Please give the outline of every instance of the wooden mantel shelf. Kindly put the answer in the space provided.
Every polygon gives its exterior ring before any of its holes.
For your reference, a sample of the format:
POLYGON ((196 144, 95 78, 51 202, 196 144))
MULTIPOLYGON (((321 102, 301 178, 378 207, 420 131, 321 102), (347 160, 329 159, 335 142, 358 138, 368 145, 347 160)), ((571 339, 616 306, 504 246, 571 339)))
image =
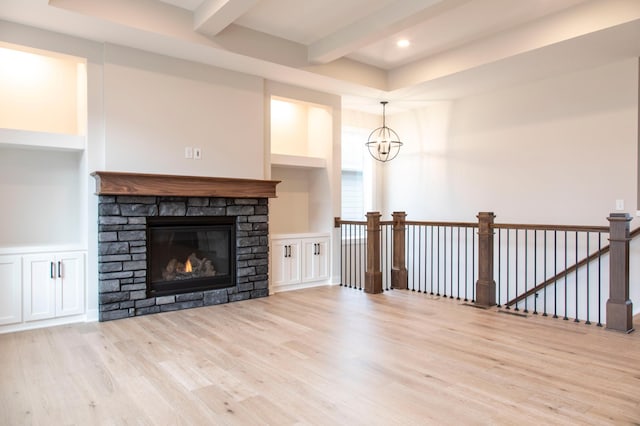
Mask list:
POLYGON ((276 186, 280 181, 225 178, 154 174, 96 171, 91 174, 96 180, 96 194, 101 195, 181 196, 194 197, 223 197, 246 198, 276 198, 276 186))

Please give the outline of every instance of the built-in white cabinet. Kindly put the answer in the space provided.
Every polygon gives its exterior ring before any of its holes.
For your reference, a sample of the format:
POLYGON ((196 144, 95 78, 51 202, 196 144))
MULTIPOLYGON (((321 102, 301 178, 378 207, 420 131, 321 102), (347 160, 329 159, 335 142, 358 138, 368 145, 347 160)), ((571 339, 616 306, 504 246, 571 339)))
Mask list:
POLYGON ((86 272, 86 251, 73 249, 44 251, 45 247, 21 247, 14 250, 7 248, 0 248, 0 333, 29 329, 85 320, 86 309, 85 304, 86 272))
POLYGON ((0 325, 8 325, 22 322, 22 293, 21 256, 9 255, 4 255, 0 257, 0 325))
POLYGON ((60 317, 84 313, 85 263, 84 253, 78 252, 68 252, 66 253, 49 253, 25 255, 23 259, 24 321, 33 321, 60 317))
POLYGON ((272 249, 271 288, 273 292, 301 288, 317 284, 326 284, 329 277, 329 236, 322 234, 298 234, 300 235, 272 236, 272 249))
POLYGON ((302 269, 303 271, 302 282, 309 282, 327 280, 329 277, 329 264, 328 260, 329 242, 329 237, 314 237, 310 238, 306 238, 302 240, 303 248, 303 254, 302 258, 304 263, 302 269))
POLYGON ((301 278, 302 265, 300 259, 301 245, 299 239, 272 239, 272 285, 276 287, 300 282, 301 278))

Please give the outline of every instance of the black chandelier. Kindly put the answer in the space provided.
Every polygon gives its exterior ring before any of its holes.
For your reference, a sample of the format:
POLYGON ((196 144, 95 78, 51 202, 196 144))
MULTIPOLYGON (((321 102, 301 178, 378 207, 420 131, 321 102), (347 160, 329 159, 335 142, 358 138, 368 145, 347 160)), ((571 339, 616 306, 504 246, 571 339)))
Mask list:
POLYGON ((386 126, 385 108, 388 101, 382 101, 381 103, 383 107, 383 121, 382 126, 372 131, 369 136, 366 145, 371 156, 378 161, 385 162, 392 160, 397 156, 403 144, 400 140, 396 132, 390 128, 386 126))

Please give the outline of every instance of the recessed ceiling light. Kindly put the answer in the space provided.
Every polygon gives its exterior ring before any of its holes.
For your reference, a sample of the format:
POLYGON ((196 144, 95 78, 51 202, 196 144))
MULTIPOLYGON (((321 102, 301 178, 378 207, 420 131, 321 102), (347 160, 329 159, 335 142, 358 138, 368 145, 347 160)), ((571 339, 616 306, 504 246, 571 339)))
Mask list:
POLYGON ((401 48, 405 48, 409 46, 410 45, 410 41, 407 39, 401 39, 397 41, 397 46, 401 48))

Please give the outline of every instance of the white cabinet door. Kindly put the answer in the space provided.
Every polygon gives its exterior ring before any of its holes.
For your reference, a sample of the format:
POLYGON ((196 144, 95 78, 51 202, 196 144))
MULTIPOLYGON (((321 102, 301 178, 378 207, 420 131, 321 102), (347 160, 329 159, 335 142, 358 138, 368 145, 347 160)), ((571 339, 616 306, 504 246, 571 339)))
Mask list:
POLYGON ((285 285, 300 282, 301 274, 300 249, 300 241, 290 239, 272 240, 272 282, 274 286, 285 285))
POLYGON ((56 280, 56 317, 78 314, 85 313, 84 305, 85 271, 85 258, 84 253, 61 253, 56 255, 56 265, 57 269, 56 280))
POLYGON ((21 256, 0 256, 0 325, 6 325, 22 322, 22 279, 21 256))
POLYGON ((56 265, 55 260, 52 255, 46 254, 40 254, 36 255, 28 255, 24 256, 23 272, 24 284, 23 282, 24 298, 24 321, 30 321, 46 319, 55 317, 56 273, 56 265))
POLYGON ((23 274, 24 280, 24 321, 32 321, 84 313, 85 263, 84 253, 71 252, 67 253, 49 253, 24 256, 23 274))
POLYGON ((325 280, 329 278, 328 267, 328 262, 329 258, 328 253, 329 242, 328 238, 313 238, 303 240, 303 257, 304 261, 303 274, 303 282, 318 281, 325 280))

